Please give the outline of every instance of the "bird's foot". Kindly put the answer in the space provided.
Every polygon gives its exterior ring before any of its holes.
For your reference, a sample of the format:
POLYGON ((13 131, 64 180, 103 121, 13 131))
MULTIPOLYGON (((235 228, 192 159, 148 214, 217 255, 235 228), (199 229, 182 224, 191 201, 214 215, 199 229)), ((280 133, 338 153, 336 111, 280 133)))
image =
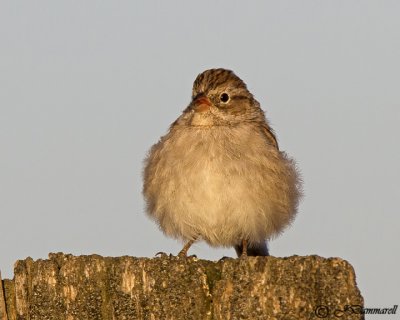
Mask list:
POLYGON ((181 258, 187 258, 187 253, 189 249, 194 242, 196 240, 189 240, 184 246, 180 252, 178 253, 178 257, 181 258))
POLYGON ((240 255, 240 259, 246 259, 248 257, 247 252, 248 247, 248 243, 246 239, 243 239, 242 241, 242 245, 243 249, 242 250, 242 254, 240 255))

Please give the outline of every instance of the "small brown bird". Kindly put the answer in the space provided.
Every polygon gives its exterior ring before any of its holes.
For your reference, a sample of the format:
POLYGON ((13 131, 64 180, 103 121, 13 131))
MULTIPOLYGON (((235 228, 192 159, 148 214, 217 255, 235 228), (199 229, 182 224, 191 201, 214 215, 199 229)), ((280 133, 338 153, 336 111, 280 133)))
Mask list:
POLYGON ((178 255, 185 257, 189 248, 196 240, 203 240, 212 246, 235 247, 238 256, 255 255, 267 256, 268 252, 266 241, 282 232, 294 219, 301 194, 301 182, 294 162, 283 152, 279 151, 277 140, 259 104, 248 90, 245 83, 230 70, 220 69, 209 69, 198 75, 194 83, 191 102, 181 115, 170 127, 169 131, 151 149, 145 161, 143 194, 146 200, 148 215, 155 220, 166 235, 187 242, 178 255))

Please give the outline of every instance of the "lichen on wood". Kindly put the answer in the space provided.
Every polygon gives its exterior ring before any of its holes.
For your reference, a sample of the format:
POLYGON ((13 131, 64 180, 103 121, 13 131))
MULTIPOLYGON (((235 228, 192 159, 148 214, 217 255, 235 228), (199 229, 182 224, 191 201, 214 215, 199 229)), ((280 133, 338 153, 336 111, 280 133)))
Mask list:
MULTIPOLYGON (((3 298, 9 320, 38 319, 76 320, 93 319, 260 319, 318 319, 317 306, 325 306, 326 319, 337 319, 332 312, 348 305, 363 305, 363 300, 356 284, 354 270, 347 261, 337 258, 326 259, 317 256, 280 258, 270 257, 250 257, 242 259, 224 259, 216 262, 198 259, 194 257, 182 258, 164 255, 156 258, 114 257, 102 257, 98 255, 80 256, 58 253, 49 255, 49 259, 34 261, 30 258, 16 262, 14 280, 4 280, 4 295, 0 291, 0 316, 2 311, 1 302, 3 298)), ((364 319, 361 314, 347 314, 345 319, 364 319)), ((8 319, 3 316, 0 320, 8 319)))

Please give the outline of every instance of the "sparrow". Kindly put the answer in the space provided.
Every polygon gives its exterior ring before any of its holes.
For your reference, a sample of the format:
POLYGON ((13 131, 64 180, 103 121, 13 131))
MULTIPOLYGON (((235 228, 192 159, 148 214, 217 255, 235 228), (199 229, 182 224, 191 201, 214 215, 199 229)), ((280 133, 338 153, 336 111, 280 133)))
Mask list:
POLYGON ((204 241, 214 247, 234 247, 239 257, 269 255, 266 241, 280 234, 294 220, 301 195, 301 179, 294 160, 284 152, 279 150, 277 139, 258 102, 249 91, 245 83, 231 70, 219 68, 207 70, 197 76, 193 85, 191 102, 159 141, 152 146, 144 162, 143 181, 143 193, 146 203, 146 212, 159 226, 166 236, 182 240, 186 243, 177 256, 185 257, 191 245, 196 241, 204 241))

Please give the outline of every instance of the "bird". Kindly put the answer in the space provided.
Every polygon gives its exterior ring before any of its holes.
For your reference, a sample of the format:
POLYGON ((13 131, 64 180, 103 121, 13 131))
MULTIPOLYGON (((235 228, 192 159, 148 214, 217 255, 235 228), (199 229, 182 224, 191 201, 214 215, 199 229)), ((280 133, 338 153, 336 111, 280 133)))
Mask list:
POLYGON ((157 223, 166 236, 181 240, 184 244, 183 249, 178 253, 178 257, 187 257, 187 253, 192 244, 197 241, 204 241, 212 247, 234 247, 239 257, 256 256, 268 256, 269 252, 267 242, 281 233, 294 221, 302 194, 302 180, 295 161, 279 148, 276 136, 258 102, 242 80, 231 70, 220 68, 206 70, 198 75, 193 84, 191 100, 180 116, 170 125, 168 132, 151 147, 144 161, 143 180, 143 191, 147 215, 157 223))

